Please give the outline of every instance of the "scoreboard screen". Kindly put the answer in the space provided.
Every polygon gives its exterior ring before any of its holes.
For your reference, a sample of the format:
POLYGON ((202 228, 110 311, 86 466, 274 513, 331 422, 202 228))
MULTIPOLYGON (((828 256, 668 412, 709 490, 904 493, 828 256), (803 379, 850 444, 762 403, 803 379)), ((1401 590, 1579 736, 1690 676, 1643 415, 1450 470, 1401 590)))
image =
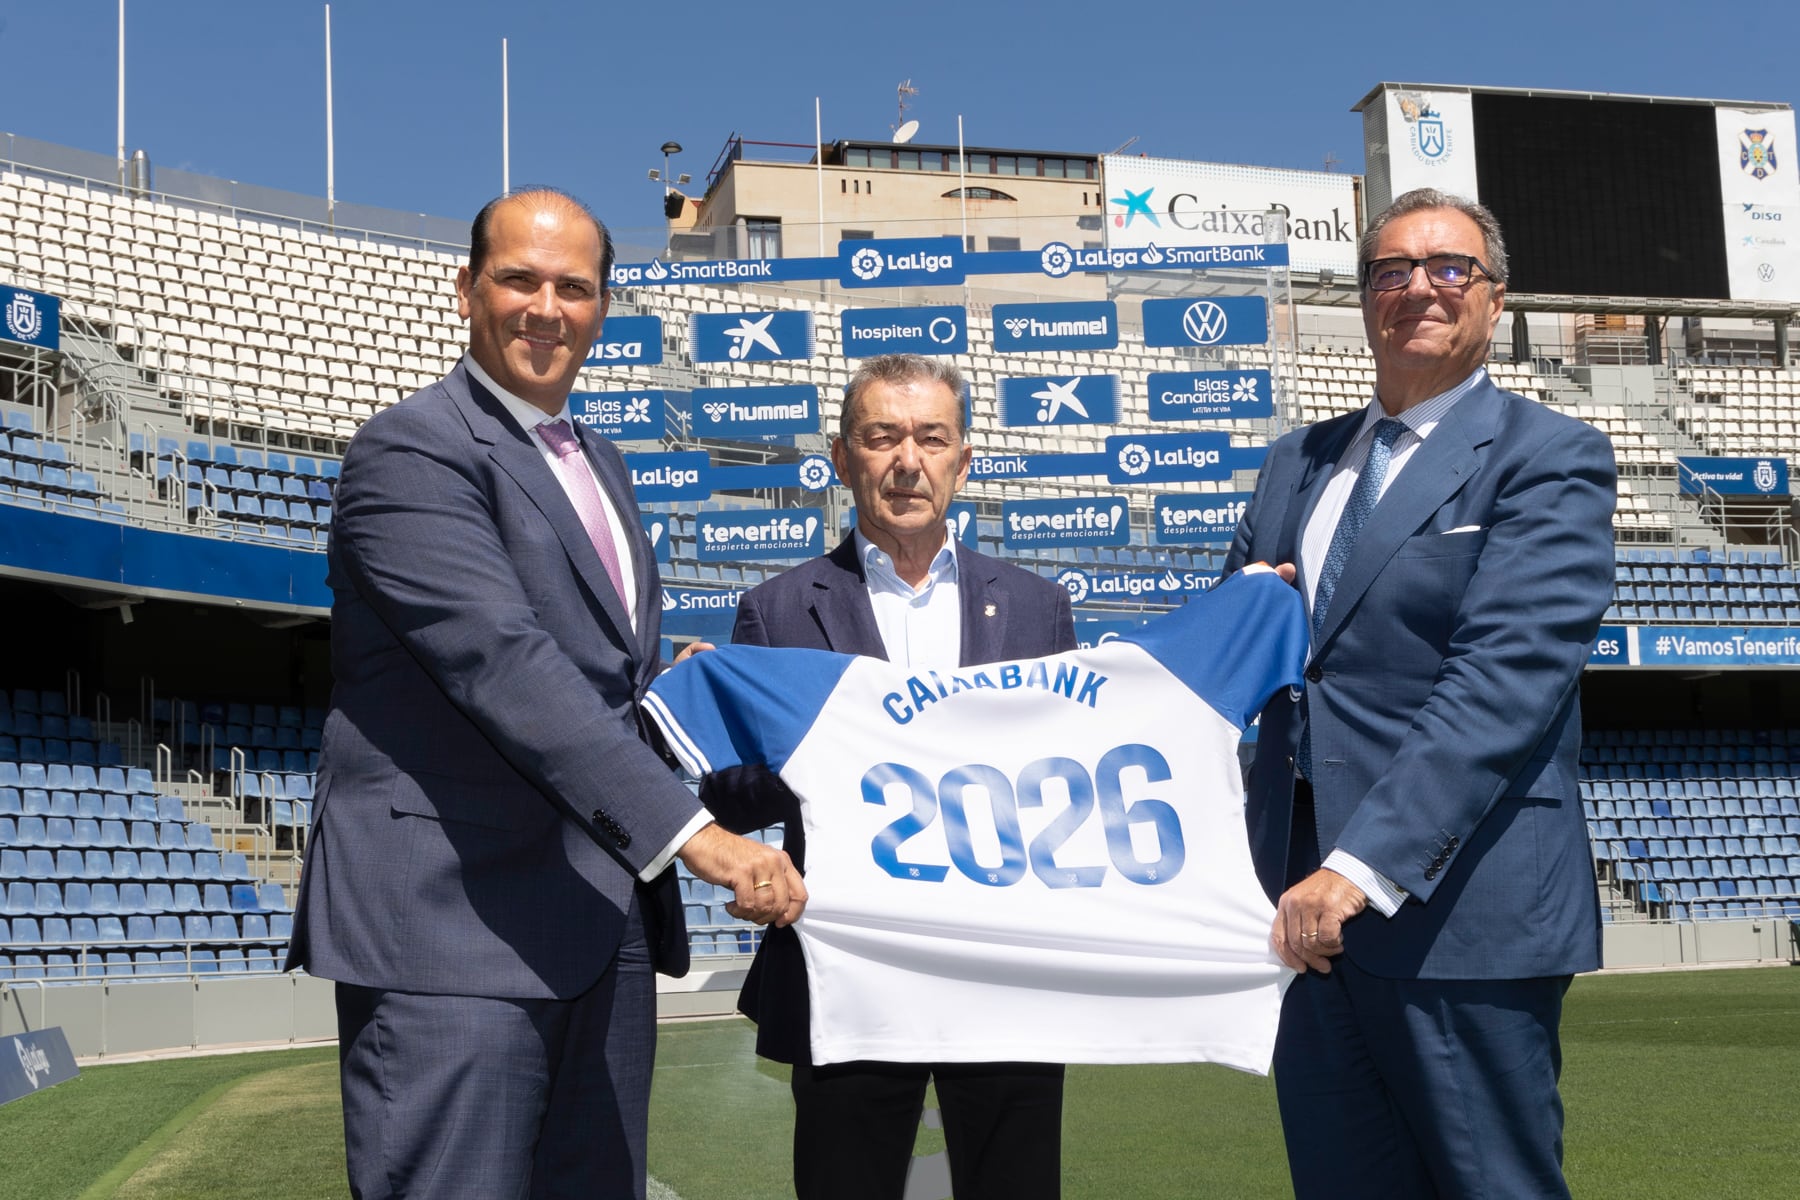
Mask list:
POLYGON ((1534 294, 1607 295, 1705 299, 1730 299, 1714 109, 1704 104, 1662 103, 1475 91, 1471 96, 1475 166, 1481 201, 1494 212, 1506 234, 1513 290, 1534 294))

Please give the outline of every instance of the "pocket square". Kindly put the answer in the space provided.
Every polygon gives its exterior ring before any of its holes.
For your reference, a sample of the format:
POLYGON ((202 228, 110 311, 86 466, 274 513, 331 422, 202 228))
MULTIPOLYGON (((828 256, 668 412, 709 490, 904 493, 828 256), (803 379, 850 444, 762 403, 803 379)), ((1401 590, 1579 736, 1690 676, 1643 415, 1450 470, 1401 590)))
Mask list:
POLYGON ((1476 525, 1466 525, 1443 531, 1440 536, 1476 532, 1482 531, 1483 527, 1476 525))

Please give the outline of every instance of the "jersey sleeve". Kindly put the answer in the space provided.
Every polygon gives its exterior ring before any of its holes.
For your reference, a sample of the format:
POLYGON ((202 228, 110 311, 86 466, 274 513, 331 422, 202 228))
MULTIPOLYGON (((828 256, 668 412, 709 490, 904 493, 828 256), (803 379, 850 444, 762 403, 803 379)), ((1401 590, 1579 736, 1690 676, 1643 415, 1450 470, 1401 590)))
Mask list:
POLYGON ((644 698, 644 706, 685 768, 697 776, 743 764, 762 764, 778 772, 808 732, 855 657, 818 650, 732 645, 698 653, 657 678, 644 698))
POLYGON ((1252 564, 1177 610, 1117 639, 1141 646, 1202 700, 1241 729, 1249 723, 1279 688, 1300 683, 1310 642, 1303 603, 1298 590, 1265 565, 1252 564))

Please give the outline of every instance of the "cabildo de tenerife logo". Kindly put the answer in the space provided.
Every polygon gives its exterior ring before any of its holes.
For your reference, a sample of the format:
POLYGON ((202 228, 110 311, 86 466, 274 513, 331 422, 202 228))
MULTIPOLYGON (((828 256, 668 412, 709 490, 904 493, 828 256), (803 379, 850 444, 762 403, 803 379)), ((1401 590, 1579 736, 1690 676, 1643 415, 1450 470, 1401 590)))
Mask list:
POLYGON ((8 331, 17 341, 34 342, 40 337, 43 329, 43 316, 37 305, 35 296, 25 292, 16 292, 5 308, 5 321, 8 331))
POLYGON ((56 297, 0 286, 0 335, 7 339, 31 344, 48 349, 57 349, 60 304, 56 297))
POLYGON ((1410 148, 1415 158, 1428 165, 1438 165, 1448 161, 1454 149, 1453 138, 1440 113, 1433 109, 1423 93, 1402 90, 1396 94, 1396 100, 1410 133, 1410 148))
POLYGON ((1774 144, 1766 129, 1744 129, 1740 135, 1740 168, 1759 181, 1768 178, 1778 167, 1774 144))
POLYGON ((727 560, 748 555, 778 558, 812 556, 823 553, 823 517, 819 508, 793 509, 747 509, 699 513, 696 526, 696 549, 699 560, 727 560))
POLYGON ((1772 461, 1767 459, 1763 459, 1756 462, 1752 472, 1752 483, 1758 490, 1765 493, 1774 491, 1778 484, 1778 474, 1772 461))

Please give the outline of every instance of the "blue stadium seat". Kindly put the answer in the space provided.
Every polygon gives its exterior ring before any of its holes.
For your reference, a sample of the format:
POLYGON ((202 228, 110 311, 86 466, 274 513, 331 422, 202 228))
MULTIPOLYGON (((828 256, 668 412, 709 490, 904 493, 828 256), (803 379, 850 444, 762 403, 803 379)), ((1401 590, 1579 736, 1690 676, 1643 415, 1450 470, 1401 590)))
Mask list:
POLYGON ((259 886, 258 895, 262 909, 268 913, 288 914, 293 911, 280 884, 266 883, 259 886))
POLYGON ((32 915, 43 916, 57 915, 63 913, 63 900, 61 888, 54 882, 40 882, 35 884, 33 896, 32 915))
POLYGON ((142 877, 146 880, 160 880, 169 878, 165 856, 160 850, 142 850, 137 855, 142 877))
POLYGON ((240 918, 242 936, 245 940, 266 941, 269 937, 269 928, 267 918, 259 913, 243 913, 240 918))

